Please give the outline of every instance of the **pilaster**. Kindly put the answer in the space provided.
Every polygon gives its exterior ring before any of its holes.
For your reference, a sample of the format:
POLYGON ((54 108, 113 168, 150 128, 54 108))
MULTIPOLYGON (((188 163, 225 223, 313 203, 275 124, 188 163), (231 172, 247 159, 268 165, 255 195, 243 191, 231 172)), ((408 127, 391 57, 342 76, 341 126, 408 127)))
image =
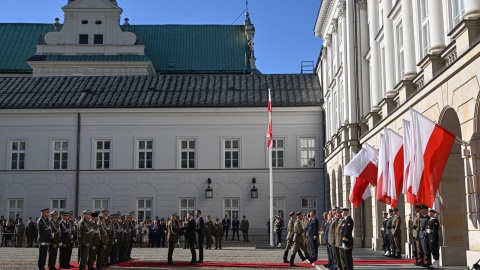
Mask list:
POLYGON ((404 72, 403 79, 410 79, 414 77, 417 73, 416 68, 415 55, 414 30, 413 9, 411 0, 402 0, 402 17, 403 31, 404 53, 404 72))
POLYGON ((455 40, 455 44, 457 52, 457 55, 460 55, 470 48, 471 44, 477 40, 480 35, 480 24, 478 20, 465 19, 456 26, 449 34, 450 37, 455 40))

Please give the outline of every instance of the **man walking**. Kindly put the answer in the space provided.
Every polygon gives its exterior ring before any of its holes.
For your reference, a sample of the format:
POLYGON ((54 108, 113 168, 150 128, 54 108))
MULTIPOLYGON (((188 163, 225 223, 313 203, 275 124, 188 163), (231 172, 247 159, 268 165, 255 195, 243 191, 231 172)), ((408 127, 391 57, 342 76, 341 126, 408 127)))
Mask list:
POLYGON ((203 247, 205 235, 205 223, 203 218, 201 215, 201 210, 197 210, 196 213, 197 220, 196 223, 196 230, 198 238, 197 242, 199 251, 199 260, 196 262, 200 263, 203 263, 203 247))
MULTIPOLYGON (((294 238, 293 240, 294 234, 294 226, 296 222, 296 216, 294 211, 293 211, 289 213, 290 219, 287 226, 286 249, 285 247, 285 249, 283 259, 284 263, 289 263, 288 257, 288 253, 294 243, 294 238)), ((300 249, 298 252, 300 257, 303 262, 305 259, 300 249)))
POLYGON ((240 223, 237 216, 234 216, 234 218, 232 222, 232 241, 233 241, 235 237, 235 233, 237 235, 237 239, 239 242, 239 231, 240 223))
POLYGON ((182 230, 185 230, 185 238, 188 242, 191 254, 191 260, 189 264, 189 265, 193 265, 197 264, 195 247, 195 243, 196 233, 195 235, 196 226, 195 222, 193 218, 193 213, 188 212, 187 217, 188 222, 187 222, 186 226, 182 227, 182 230))
POLYGON ((228 232, 231 225, 231 222, 227 215, 226 214, 223 220, 222 219, 223 232, 225 236, 225 239, 227 242, 228 238, 228 232))
POLYGON ((297 212, 296 215, 297 215, 297 219, 294 225, 293 234, 294 232, 293 240, 294 244, 293 248, 293 252, 290 258, 290 266, 294 267, 296 266, 294 263, 295 258, 296 254, 299 250, 302 250, 306 257, 308 261, 314 265, 313 262, 314 262, 310 257, 309 253, 308 253, 303 240, 303 235, 305 235, 305 230, 303 227, 302 222, 303 216, 302 212, 297 212))
POLYGON ((178 214, 174 212, 171 216, 171 218, 168 222, 167 229, 168 252, 168 264, 172 265, 174 264, 173 259, 173 253, 176 242, 177 243, 180 233, 181 235, 181 230, 177 225, 178 214))
POLYGON ((240 228, 242 231, 243 238, 244 242, 249 242, 248 232, 249 228, 249 221, 247 220, 245 215, 243 215, 243 218, 240 224, 240 228))
POLYGON ((310 247, 310 256, 315 262, 318 258, 318 242, 319 232, 318 234, 319 226, 319 222, 317 218, 316 217, 316 212, 315 210, 311 210, 310 215, 310 219, 307 226, 307 231, 308 243, 310 247))

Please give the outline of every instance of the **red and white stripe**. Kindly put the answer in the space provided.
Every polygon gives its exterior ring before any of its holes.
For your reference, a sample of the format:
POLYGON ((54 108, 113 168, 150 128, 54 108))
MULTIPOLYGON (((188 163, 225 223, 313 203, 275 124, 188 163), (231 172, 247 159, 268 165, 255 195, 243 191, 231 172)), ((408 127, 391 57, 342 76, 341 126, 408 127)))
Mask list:
POLYGON ((372 185, 372 186, 376 186, 378 170, 378 151, 369 145, 368 144, 364 144, 362 149, 352 159, 345 167, 344 174, 354 177, 358 177, 362 178, 372 185))
POLYGON ((387 195, 387 190, 388 184, 386 180, 388 179, 388 165, 387 148, 384 134, 381 134, 380 141, 379 154, 378 165, 377 184, 376 195, 376 199, 387 204, 391 204, 391 199, 387 195))
POLYGON ((351 180, 351 184, 350 195, 349 197, 350 201, 354 206, 354 208, 357 208, 359 204, 360 204, 365 200, 371 196, 371 193, 368 181, 360 177, 352 177, 351 180))
POLYGON ((268 89, 268 108, 269 118, 269 122, 266 135, 267 139, 267 150, 271 149, 273 144, 273 140, 272 125, 272 107, 271 98, 270 89, 268 89))
POLYGON ((403 177, 404 163, 403 142, 403 138, 398 134, 389 128, 385 129, 387 141, 388 168, 388 186, 386 195, 391 198, 391 206, 396 207, 397 202, 403 187, 403 177))

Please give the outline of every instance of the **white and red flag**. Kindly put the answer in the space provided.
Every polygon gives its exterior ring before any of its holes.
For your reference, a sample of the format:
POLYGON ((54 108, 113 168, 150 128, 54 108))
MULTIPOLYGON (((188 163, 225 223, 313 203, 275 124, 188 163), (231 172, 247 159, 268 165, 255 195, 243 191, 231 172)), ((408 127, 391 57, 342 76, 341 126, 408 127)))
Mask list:
POLYGON ((404 173, 403 186, 402 193, 406 194, 406 200, 410 203, 415 205, 419 204, 416 195, 412 194, 413 169, 411 171, 411 165, 415 161, 415 157, 413 149, 413 144, 411 122, 407 120, 403 119, 403 128, 404 132, 403 136, 404 152, 404 173))
POLYGON ((407 186, 407 193, 410 189, 413 195, 416 195, 417 203, 421 203, 429 207, 433 207, 434 202, 444 169, 452 147, 455 140, 455 135, 451 133, 439 125, 436 124, 418 112, 410 108, 412 127, 412 149, 414 157, 414 161, 410 163, 410 170, 412 170, 412 175, 411 186, 407 186))
POLYGON ((403 188, 403 177, 404 163, 403 142, 403 138, 398 134, 389 128, 385 129, 386 135, 386 139, 388 162, 388 186, 386 195, 391 198, 391 206, 396 207, 397 202, 401 192, 403 188))
POLYGON ((380 135, 380 145, 379 149, 378 168, 377 180, 376 199, 387 204, 391 204, 391 198, 387 196, 388 181, 388 160, 386 140, 386 133, 380 135))
POLYGON ((354 177, 359 177, 365 180, 373 186, 376 186, 378 170, 378 151, 369 145, 368 144, 364 144, 362 149, 352 159, 345 167, 344 174, 354 177))
POLYGON ((267 139, 267 150, 271 149, 273 144, 273 140, 272 125, 272 107, 271 98, 270 89, 268 89, 268 105, 269 121, 266 135, 267 139))
POLYGON ((350 201, 354 206, 354 208, 357 208, 359 204, 360 204, 365 200, 371 196, 371 193, 368 181, 360 177, 352 177, 351 180, 351 186, 349 199, 350 201))

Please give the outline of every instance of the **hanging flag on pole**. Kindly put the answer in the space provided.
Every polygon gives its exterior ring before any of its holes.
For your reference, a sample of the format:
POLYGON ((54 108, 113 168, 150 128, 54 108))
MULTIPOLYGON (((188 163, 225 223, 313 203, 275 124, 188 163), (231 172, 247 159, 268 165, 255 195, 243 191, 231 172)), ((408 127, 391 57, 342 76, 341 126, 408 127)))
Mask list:
POLYGON ((386 133, 381 134, 380 141, 379 153, 378 166, 377 183, 376 196, 376 200, 389 204, 391 203, 391 199, 387 195, 387 188, 388 182, 387 184, 388 174, 388 161, 386 141, 386 133))
POLYGON ((267 136, 268 163, 269 165, 269 203, 270 207, 269 208, 270 226, 269 230, 270 234, 270 246, 274 247, 274 236, 273 223, 274 225, 273 213, 274 209, 273 208, 273 181, 272 158, 273 137, 272 130, 272 104, 271 100, 270 87, 268 90, 268 106, 269 120, 266 137, 267 136))
POLYGON ((351 180, 351 186, 349 199, 354 206, 354 208, 357 208, 359 204, 361 204, 363 201, 371 196, 371 192, 370 190, 368 181, 360 177, 352 177, 351 180))
POLYGON ((417 196, 418 203, 422 203, 432 208, 445 166, 456 136, 445 129, 411 108, 410 110, 412 125, 412 149, 415 161, 410 163, 410 170, 413 170, 412 175, 411 187, 407 188, 407 192, 411 188, 411 193, 417 196))
POLYGON ((406 198, 407 202, 415 205, 419 204, 418 200, 416 195, 412 194, 413 169, 412 171, 411 167, 415 159, 415 157, 413 149, 413 145, 411 123, 410 121, 403 119, 403 128, 404 132, 403 136, 404 152, 404 174, 402 194, 406 194, 406 198))
POLYGON ((351 160, 345 167, 344 174, 354 177, 358 177, 362 178, 372 185, 372 186, 376 186, 378 170, 378 151, 369 145, 365 143, 360 151, 351 160))
POLYGON ((273 144, 273 140, 272 125, 272 107, 271 98, 270 89, 268 89, 268 106, 269 120, 266 137, 267 137, 267 150, 271 148, 273 144))
POLYGON ((388 128, 384 130, 386 131, 387 137, 388 142, 386 142, 387 147, 388 163, 388 181, 387 196, 391 198, 391 206, 395 208, 399 197, 403 187, 403 173, 404 167, 403 144, 403 138, 399 134, 388 128))

